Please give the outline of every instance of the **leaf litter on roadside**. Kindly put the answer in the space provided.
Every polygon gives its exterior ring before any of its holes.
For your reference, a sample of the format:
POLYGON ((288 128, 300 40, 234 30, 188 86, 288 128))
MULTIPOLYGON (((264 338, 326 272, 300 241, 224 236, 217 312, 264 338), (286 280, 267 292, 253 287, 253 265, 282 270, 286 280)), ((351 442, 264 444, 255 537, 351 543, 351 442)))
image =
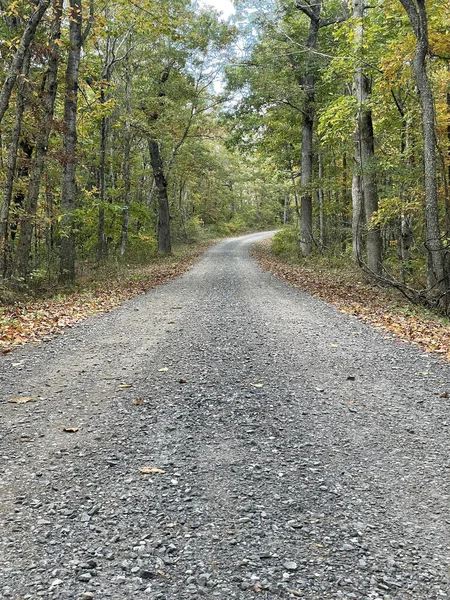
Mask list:
MULTIPOLYGON (((414 311, 407 301, 394 296, 391 290, 385 291, 359 282, 351 282, 340 280, 339 276, 313 267, 290 264, 272 253, 269 245, 263 243, 253 246, 251 253, 261 266, 278 277, 336 307, 343 313, 355 316, 377 328, 386 330, 395 336, 416 344, 426 351, 436 353, 450 361, 450 327, 438 317, 429 316, 424 312, 414 311)), ((401 345, 401 341, 396 342, 401 345)))
POLYGON ((6 355, 16 346, 29 342, 38 342, 51 336, 58 334, 89 317, 112 310, 135 295, 144 294, 151 289, 174 278, 189 269, 197 258, 214 242, 212 240, 199 245, 183 256, 170 263, 164 261, 153 263, 137 269, 131 269, 115 279, 96 282, 96 289, 90 289, 69 293, 62 297, 22 302, 0 307, 0 353, 6 355))

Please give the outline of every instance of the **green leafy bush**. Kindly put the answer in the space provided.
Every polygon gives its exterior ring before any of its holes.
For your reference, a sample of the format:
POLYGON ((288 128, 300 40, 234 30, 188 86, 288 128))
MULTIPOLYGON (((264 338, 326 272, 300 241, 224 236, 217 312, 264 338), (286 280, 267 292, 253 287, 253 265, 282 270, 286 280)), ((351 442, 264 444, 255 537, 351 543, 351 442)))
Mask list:
POLYGON ((291 226, 283 229, 275 234, 272 240, 272 249, 275 254, 285 256, 298 255, 299 245, 299 233, 297 227, 291 226))

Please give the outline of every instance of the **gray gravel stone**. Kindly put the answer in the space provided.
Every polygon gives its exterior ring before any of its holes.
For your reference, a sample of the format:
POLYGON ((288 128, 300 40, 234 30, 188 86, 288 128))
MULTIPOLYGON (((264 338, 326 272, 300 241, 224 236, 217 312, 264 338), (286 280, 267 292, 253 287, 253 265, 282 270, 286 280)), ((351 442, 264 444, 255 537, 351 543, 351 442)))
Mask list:
POLYGON ((263 272, 248 257, 248 245, 263 234, 226 241, 211 249, 188 274, 128 302, 112 313, 85 322, 46 344, 24 347, 0 358, 0 402, 0 588, 3 597, 53 600, 86 598, 184 600, 197 597, 224 600, 275 600, 299 597, 309 600, 434 600, 450 598, 450 554, 448 405, 439 392, 450 387, 450 367, 412 346, 398 342, 263 272), (14 406, 7 398, 32 394, 38 402, 14 406), (143 466, 160 468, 164 473, 140 473, 143 466), (62 429, 69 424, 80 429, 69 437, 62 429), (146 400, 141 406, 132 404, 137 397, 146 400))

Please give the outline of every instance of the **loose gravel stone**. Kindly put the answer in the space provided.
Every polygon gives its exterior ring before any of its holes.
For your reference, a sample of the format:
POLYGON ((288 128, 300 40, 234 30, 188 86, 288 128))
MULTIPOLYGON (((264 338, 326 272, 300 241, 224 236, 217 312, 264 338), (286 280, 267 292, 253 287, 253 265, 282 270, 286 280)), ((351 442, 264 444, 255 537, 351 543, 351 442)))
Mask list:
POLYGON ((211 249, 189 273, 39 346, 28 345, 0 358, 0 461, 0 588, 2 597, 18 600, 88 598, 182 600, 197 598, 232 600, 304 598, 310 600, 433 600, 450 598, 449 446, 448 405, 439 390, 450 389, 450 367, 414 347, 392 339, 260 270, 248 257, 248 244, 265 236, 260 234, 226 241, 211 249), (35 396, 35 403, 15 405, 6 401, 17 396, 35 396), (63 433, 67 426, 78 428, 74 434, 63 433))

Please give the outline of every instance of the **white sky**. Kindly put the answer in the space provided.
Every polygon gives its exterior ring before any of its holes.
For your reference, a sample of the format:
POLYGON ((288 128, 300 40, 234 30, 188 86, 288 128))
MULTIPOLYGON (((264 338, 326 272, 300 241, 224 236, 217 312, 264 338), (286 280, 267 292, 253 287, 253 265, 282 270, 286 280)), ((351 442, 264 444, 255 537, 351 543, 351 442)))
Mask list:
POLYGON ((208 5, 213 7, 219 11, 223 13, 224 18, 228 18, 231 14, 235 13, 233 4, 231 0, 199 0, 201 5, 208 5))

